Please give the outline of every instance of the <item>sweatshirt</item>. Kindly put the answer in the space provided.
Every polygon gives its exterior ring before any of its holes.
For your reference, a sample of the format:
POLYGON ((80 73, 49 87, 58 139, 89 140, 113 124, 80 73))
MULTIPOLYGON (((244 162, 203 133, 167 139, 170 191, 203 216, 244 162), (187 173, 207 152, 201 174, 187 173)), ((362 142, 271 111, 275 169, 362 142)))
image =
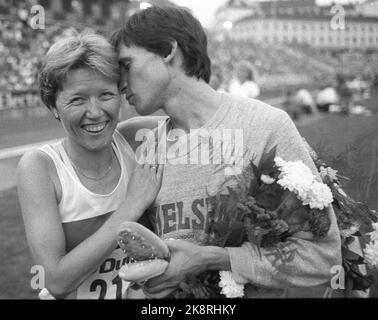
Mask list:
MULTIPOLYGON (((238 176, 251 160, 258 165, 263 156, 276 146, 276 155, 287 161, 302 160, 320 180, 319 175, 308 151, 296 127, 286 112, 257 100, 223 94, 222 100, 217 111, 203 127, 186 134, 173 130, 158 129, 159 143, 159 152, 156 156, 167 155, 159 159, 165 163, 161 189, 153 206, 155 214, 155 227, 157 234, 163 238, 193 239, 194 232, 205 228, 210 205, 210 199, 226 185, 235 187, 238 182, 238 176)), ((259 249, 247 241, 239 247, 228 247, 232 273, 237 282, 245 284, 245 298, 262 297, 322 297, 331 292, 330 285, 333 268, 342 265, 340 235, 333 209, 329 207, 328 212, 331 223, 327 236, 316 240, 310 232, 298 232, 288 239, 283 254, 293 253, 290 260, 279 260, 272 249, 259 249)))

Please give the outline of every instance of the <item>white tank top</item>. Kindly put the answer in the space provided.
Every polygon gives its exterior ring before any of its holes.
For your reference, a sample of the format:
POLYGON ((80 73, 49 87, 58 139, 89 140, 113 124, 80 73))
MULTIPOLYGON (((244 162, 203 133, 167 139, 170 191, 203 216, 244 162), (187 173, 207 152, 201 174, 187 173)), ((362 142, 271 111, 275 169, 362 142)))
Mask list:
MULTIPOLYGON (((59 208, 62 224, 89 219, 113 212, 118 209, 125 198, 129 176, 134 169, 136 164, 133 150, 127 142, 118 131, 114 132, 112 145, 113 149, 120 164, 121 170, 120 178, 117 185, 112 192, 105 195, 99 194, 95 194, 82 185, 74 169, 61 141, 51 145, 45 145, 39 149, 51 157, 55 165, 62 189, 62 194, 59 208)), ((109 257, 101 264, 99 268, 86 279, 68 298, 85 299, 114 299, 123 297, 129 283, 120 279, 118 275, 118 270, 125 262, 125 255, 118 246, 109 257)), ((41 299, 52 299, 52 297, 45 288, 39 295, 41 299)))

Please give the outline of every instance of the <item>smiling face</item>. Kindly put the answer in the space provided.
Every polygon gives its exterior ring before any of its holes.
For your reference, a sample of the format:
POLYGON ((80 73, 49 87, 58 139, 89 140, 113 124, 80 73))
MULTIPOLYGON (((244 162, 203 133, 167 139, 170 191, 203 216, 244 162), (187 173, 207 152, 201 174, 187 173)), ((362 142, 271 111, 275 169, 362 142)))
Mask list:
POLYGON ((99 150, 107 146, 111 143, 112 137, 118 121, 120 106, 120 97, 118 87, 116 82, 105 77, 99 73, 89 68, 80 68, 69 72, 61 89, 58 93, 56 101, 56 107, 63 126, 68 136, 69 141, 88 150, 95 151, 99 150))
POLYGON ((121 70, 121 88, 127 99, 130 105, 133 105, 138 113, 142 115, 148 115, 156 111, 164 105, 170 78, 168 67, 168 63, 165 62, 163 57, 148 51, 141 47, 121 45, 119 49, 119 59, 121 70))

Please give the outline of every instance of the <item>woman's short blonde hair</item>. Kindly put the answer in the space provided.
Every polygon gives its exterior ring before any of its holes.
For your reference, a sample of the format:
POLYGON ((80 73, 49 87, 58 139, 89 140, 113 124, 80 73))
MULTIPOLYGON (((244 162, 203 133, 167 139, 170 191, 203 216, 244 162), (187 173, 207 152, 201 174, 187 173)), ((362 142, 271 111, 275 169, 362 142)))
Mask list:
POLYGON ((117 54, 113 46, 109 43, 107 39, 102 36, 92 32, 79 33, 59 40, 50 47, 42 63, 39 73, 39 89, 42 102, 50 109, 57 107, 55 106, 58 91, 61 90, 68 73, 73 70, 81 68, 90 68, 98 72, 108 78, 118 83, 120 78, 120 74, 117 54))

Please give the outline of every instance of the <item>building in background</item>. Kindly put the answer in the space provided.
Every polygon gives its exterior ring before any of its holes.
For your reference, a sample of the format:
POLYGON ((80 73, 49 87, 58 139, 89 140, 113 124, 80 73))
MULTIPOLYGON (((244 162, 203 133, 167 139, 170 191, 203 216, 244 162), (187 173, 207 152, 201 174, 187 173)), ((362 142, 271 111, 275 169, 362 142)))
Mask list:
POLYGON ((278 43, 290 44, 294 43, 310 45, 319 48, 326 48, 343 49, 347 48, 378 49, 378 1, 371 1, 358 5, 318 6, 315 0, 297 0, 275 1, 253 2, 240 0, 236 1, 231 1, 217 11, 215 28, 221 33, 225 33, 234 40, 252 40, 271 44, 278 43))
POLYGON ((378 0, 369 0, 356 6, 357 10, 357 12, 364 16, 369 17, 378 17, 378 0))

